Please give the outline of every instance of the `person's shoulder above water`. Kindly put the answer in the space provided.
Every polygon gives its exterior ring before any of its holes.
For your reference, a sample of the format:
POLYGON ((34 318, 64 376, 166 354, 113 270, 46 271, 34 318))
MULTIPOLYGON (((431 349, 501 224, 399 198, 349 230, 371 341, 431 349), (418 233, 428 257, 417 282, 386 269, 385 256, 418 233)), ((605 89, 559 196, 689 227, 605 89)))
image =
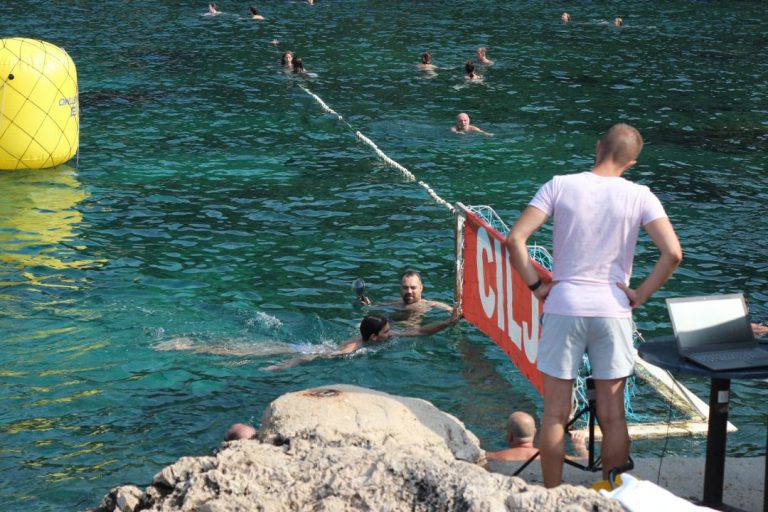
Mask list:
POLYGON ((472 125, 469 115, 465 113, 459 113, 456 119, 456 123, 451 127, 451 131, 455 133, 464 134, 473 132, 480 133, 487 136, 492 136, 493 134, 485 131, 476 126, 472 125))
POLYGON ((255 6, 251 6, 249 9, 250 14, 252 20, 265 20, 264 16, 260 14, 258 10, 255 6))
POLYGON ((437 69, 436 65, 432 64, 432 55, 428 52, 424 52, 421 56, 420 63, 415 66, 420 70, 425 71, 433 71, 437 69))
POLYGON ((255 427, 242 423, 235 423, 229 427, 225 434, 224 439, 226 441, 232 441, 246 439, 255 439, 258 433, 255 427))
POLYGON ((474 62, 469 59, 465 64, 465 68, 466 74, 464 78, 465 80, 474 81, 482 81, 483 77, 477 74, 475 71, 476 68, 474 62))
POLYGON ((479 47, 476 51, 477 63, 488 66, 495 64, 493 63, 495 62, 487 57, 487 49, 484 47, 479 47))
MULTIPOLYGON (((539 450, 534 444, 535 437, 537 431, 534 418, 528 413, 521 411, 515 411, 509 415, 507 422, 506 435, 507 448, 497 451, 486 451, 486 458, 490 461, 514 461, 527 460, 538 455, 539 450)), ((567 459, 574 460, 587 458, 588 452, 586 445, 586 435, 580 431, 569 432, 576 455, 566 455, 567 459)))
POLYGON ((317 77, 317 73, 308 72, 304 67, 302 59, 298 57, 294 57, 292 60, 292 69, 293 74, 298 75, 309 77, 317 77))

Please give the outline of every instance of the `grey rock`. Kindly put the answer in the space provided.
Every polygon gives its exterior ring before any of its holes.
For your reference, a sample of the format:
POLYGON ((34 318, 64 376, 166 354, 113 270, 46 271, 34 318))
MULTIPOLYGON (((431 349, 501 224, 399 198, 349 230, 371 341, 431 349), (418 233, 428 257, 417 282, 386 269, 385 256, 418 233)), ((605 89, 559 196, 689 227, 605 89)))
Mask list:
MULTIPOLYGON (((259 439, 223 443, 218 453, 210 457, 183 457, 157 474, 153 483, 141 496, 140 510, 154 511, 241 512, 252 511, 283 512, 431 511, 470 511, 489 512, 557 510, 619 512, 623 510, 619 502, 605 498, 586 488, 566 486, 551 490, 529 484, 519 478, 489 472, 479 463, 485 460, 477 438, 454 417, 442 412, 423 400, 399 397, 353 386, 328 386, 281 396, 265 412, 259 439)), ((99 512, 121 510, 105 498, 99 512)))

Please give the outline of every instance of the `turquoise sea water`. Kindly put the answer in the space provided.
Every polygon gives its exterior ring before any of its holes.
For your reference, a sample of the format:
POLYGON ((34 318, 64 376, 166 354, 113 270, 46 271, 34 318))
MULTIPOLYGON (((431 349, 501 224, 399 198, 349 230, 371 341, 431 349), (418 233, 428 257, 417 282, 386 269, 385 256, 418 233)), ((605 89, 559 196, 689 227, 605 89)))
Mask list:
MULTIPOLYGON (((640 128, 647 146, 629 177, 650 186, 664 202, 680 236, 687 257, 672 281, 635 315, 645 338, 669 333, 664 296, 742 291, 749 295, 755 318, 768 319, 765 152, 768 148, 768 40, 762 20, 763 3, 665 2, 584 2, 570 10, 574 21, 563 25, 557 2, 321 0, 317 5, 271 0, 258 4, 267 21, 247 20, 247 2, 220 2, 224 15, 205 17, 206 4, 175 1, 134 4, 116 1, 39 3, 22 0, 0 4, 1 37, 33 37, 64 47, 78 66, 82 129, 80 159, 56 170, 0 174, 0 510, 73 510, 95 505, 113 485, 130 482, 145 486, 157 471, 181 456, 211 453, 232 421, 258 421, 267 403, 283 393, 317 385, 344 382, 426 399, 463 420, 488 448, 501 448, 504 418, 511 409, 541 410, 541 399, 493 344, 468 324, 425 340, 404 339, 349 359, 319 361, 276 373, 262 369, 287 358, 280 351, 331 346, 352 335, 363 312, 355 303, 350 282, 363 276, 375 301, 395 299, 399 274, 408 267, 423 271, 427 298, 453 301, 453 221, 448 211, 355 140, 354 133, 298 86, 302 83, 447 201, 491 205, 511 223, 540 184, 554 174, 589 169, 596 139, 611 123, 624 120, 640 128), (483 45, 497 65, 481 70, 484 82, 465 84, 462 66, 483 45), (280 53, 293 49, 317 78, 297 80, 279 71, 280 53), (495 137, 457 136, 447 131, 461 110, 495 137), (440 69, 435 76, 420 75, 414 67, 422 51, 431 51, 440 69), (244 355, 222 355, 166 348, 225 348, 244 355), (616 15, 625 18, 620 30, 608 22, 616 15)), ((764 454, 766 382, 734 382, 731 420, 741 429, 727 438, 730 456, 764 454)), ((650 389, 641 389, 634 409, 663 422, 669 411, 650 389)), ((675 454, 704 455, 703 439, 670 439, 666 449, 675 454)), ((634 275, 646 276, 656 256, 646 240, 639 248, 634 275)), ((660 453, 663 441, 637 440, 635 454, 660 453)), ((706 401, 707 381, 681 378, 706 401)), ((548 245, 549 230, 536 241, 548 245)))

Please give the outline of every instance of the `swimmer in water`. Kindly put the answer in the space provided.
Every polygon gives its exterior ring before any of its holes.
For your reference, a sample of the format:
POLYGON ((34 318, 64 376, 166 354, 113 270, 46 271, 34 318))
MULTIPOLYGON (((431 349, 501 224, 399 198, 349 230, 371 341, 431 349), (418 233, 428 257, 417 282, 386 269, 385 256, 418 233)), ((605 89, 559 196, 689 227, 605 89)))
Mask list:
POLYGON ((562 21, 566 23, 570 21, 571 19, 571 17, 569 13, 567 12, 563 12, 563 13, 561 16, 562 21))
POLYGON ((249 9, 251 15, 251 19, 254 20, 263 20, 266 18, 260 14, 258 10, 255 6, 251 6, 249 9))
POLYGON ((479 75, 475 72, 475 64, 469 59, 465 64, 465 68, 466 74, 464 79, 470 81, 482 81, 483 77, 479 75))
POLYGON ((219 7, 216 3, 209 3, 208 6, 208 14, 211 15, 217 15, 221 14, 221 11, 219 7))
POLYGON ((476 50, 477 62, 480 64, 489 66, 494 64, 494 61, 489 59, 487 56, 487 51, 485 47, 481 47, 476 50))
POLYGON ((292 64, 293 74, 298 75, 309 77, 317 77, 317 74, 306 71, 303 65, 302 59, 298 57, 293 57, 292 64))
POLYGON ((301 58, 296 57, 292 59, 292 65, 293 73, 296 74, 308 74, 303 65, 303 62, 301 58))
POLYGON ((492 136, 493 134, 485 131, 471 124, 470 118, 468 114, 464 113, 460 113, 457 117, 455 125, 451 127, 451 131, 455 133, 466 134, 466 133, 475 132, 480 133, 487 136, 492 136))
MULTIPOLYGON (((414 270, 408 270, 401 275, 400 282, 400 300, 384 302, 379 305, 385 310, 392 321, 400 322, 411 328, 417 328, 426 314, 433 308, 441 309, 447 311, 453 311, 452 307, 443 302, 423 298, 424 287, 420 273, 414 270)), ((363 283, 363 289, 358 292, 358 300, 365 305, 370 305, 374 303, 366 296, 363 283)))
POLYGON ((421 62, 416 66, 418 70, 432 72, 438 68, 432 62, 432 55, 428 52, 424 52, 421 56, 421 62))
POLYGON ((411 329, 399 331, 391 330, 389 322, 386 318, 376 315, 370 315, 363 318, 360 324, 360 336, 347 341, 336 350, 323 354, 312 354, 300 355, 282 363, 264 368, 272 371, 290 368, 302 363, 321 358, 329 358, 338 357, 350 354, 362 348, 381 344, 395 337, 402 336, 406 337, 425 336, 432 335, 456 323, 462 318, 455 308, 450 319, 411 329))
POLYGON ((287 69, 288 70, 292 70, 293 68, 293 59, 294 57, 292 52, 291 51, 287 51, 282 55, 281 59, 281 63, 282 67, 287 69))
POLYGON ((620 17, 616 17, 613 22, 614 25, 618 27, 620 27, 624 25, 623 19, 620 17))

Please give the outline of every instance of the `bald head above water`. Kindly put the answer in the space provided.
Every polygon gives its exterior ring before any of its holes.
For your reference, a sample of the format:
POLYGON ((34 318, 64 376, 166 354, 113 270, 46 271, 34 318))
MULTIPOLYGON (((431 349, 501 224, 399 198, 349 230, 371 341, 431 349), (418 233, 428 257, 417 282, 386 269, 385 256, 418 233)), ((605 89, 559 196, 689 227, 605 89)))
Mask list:
POLYGON ((520 411, 511 413, 508 419, 507 426, 508 436, 515 440, 532 439, 535 435, 536 432, 535 421, 530 414, 520 411))

